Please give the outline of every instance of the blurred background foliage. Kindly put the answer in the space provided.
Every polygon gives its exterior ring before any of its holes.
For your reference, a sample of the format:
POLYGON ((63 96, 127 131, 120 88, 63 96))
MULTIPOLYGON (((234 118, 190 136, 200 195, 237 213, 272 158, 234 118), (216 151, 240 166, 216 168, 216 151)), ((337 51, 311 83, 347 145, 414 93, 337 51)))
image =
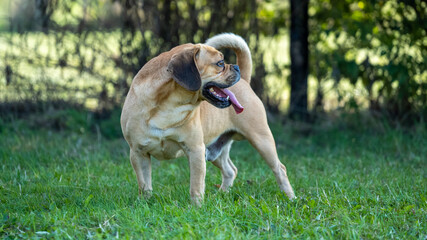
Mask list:
MULTIPOLYGON (((252 50, 254 66, 252 85, 255 91, 263 101, 270 113, 285 115, 289 108, 291 61, 289 56, 290 2, 274 0, 222 1, 192 0, 30 0, 0 1, 0 113, 12 113, 16 116, 23 116, 33 112, 44 113, 45 118, 55 118, 54 124, 72 124, 63 119, 75 115, 75 111, 90 110, 98 117, 104 118, 120 116, 120 108, 133 77, 146 62, 160 53, 180 44, 190 42, 199 43, 218 33, 233 32, 245 38, 252 50), (72 113, 62 111, 69 107, 73 108, 72 113)), ((353 113, 368 112, 373 115, 383 116, 398 123, 411 124, 425 121, 427 97, 427 2, 420 0, 310 0, 308 9, 309 23, 309 40, 308 110, 313 119, 336 111, 353 113)), ((225 51, 229 63, 235 59, 231 53, 225 51)), ((107 127, 116 128, 118 124, 107 123, 107 127)), ((73 121, 91 122, 77 117, 73 121)))

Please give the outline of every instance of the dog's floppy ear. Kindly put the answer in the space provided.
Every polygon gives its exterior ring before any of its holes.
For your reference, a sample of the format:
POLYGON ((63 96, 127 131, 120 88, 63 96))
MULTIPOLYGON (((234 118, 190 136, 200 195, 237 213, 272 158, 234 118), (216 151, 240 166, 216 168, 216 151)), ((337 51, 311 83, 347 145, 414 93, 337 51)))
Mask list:
POLYGON ((201 78, 195 62, 195 58, 200 48, 195 46, 194 48, 184 50, 172 56, 167 69, 170 72, 172 72, 172 76, 175 81, 181 86, 188 90, 193 91, 197 91, 201 86, 201 78))

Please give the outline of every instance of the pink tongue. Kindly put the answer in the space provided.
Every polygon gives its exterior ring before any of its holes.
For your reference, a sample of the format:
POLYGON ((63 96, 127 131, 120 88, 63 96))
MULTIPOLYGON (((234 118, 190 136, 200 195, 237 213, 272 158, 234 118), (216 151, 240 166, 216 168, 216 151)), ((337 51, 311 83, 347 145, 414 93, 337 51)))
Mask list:
POLYGON ((228 97, 229 95, 230 100, 235 111, 238 114, 242 112, 243 112, 244 108, 238 101, 234 94, 234 93, 227 89, 221 89, 228 97))

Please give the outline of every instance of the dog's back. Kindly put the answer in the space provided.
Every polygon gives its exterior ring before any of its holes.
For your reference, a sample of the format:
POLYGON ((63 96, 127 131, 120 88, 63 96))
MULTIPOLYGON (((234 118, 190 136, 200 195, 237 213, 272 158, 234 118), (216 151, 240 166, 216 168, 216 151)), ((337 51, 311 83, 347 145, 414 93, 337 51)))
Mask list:
POLYGON ((244 39, 234 34, 230 33, 222 33, 211 38, 207 40, 205 44, 213 47, 219 50, 222 48, 227 48, 231 49, 236 53, 237 57, 237 65, 239 66, 241 74, 241 78, 250 83, 252 71, 252 63, 251 54, 248 46, 244 39))

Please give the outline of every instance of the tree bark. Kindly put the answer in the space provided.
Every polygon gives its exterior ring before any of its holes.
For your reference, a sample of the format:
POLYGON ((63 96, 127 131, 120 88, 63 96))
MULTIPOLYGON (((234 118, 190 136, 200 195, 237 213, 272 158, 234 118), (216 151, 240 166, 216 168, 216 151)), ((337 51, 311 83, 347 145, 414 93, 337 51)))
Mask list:
POLYGON ((290 35, 291 39, 290 49, 291 57, 291 82, 290 107, 289 114, 290 118, 306 121, 308 120, 307 92, 308 86, 308 42, 308 6, 309 0, 291 0, 291 31, 290 35))

